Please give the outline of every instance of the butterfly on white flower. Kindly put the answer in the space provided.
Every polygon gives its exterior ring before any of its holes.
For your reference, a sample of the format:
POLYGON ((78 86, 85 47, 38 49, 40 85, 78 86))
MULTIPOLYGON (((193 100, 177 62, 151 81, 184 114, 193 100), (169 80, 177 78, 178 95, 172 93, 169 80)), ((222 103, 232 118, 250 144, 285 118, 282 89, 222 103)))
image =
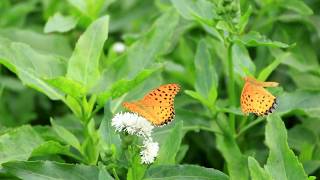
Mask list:
POLYGON ((141 159, 141 163, 145 164, 149 164, 153 163, 158 154, 159 149, 159 145, 158 143, 153 141, 151 135, 154 127, 149 121, 135 113, 131 113, 127 112, 124 113, 120 112, 115 115, 112 119, 111 125, 119 132, 126 132, 131 135, 136 135, 143 138, 143 144, 142 149, 140 153, 141 159))

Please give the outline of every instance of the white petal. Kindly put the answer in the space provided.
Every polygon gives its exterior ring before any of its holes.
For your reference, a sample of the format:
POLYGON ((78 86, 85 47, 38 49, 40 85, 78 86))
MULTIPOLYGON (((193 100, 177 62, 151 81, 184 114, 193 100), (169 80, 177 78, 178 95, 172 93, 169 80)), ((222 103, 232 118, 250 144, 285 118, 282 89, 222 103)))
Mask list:
POLYGON ((153 163, 158 154, 159 148, 159 144, 157 142, 153 142, 152 139, 147 139, 149 140, 145 140, 144 143, 143 149, 140 153, 141 157, 141 162, 145 164, 148 164, 153 163))
POLYGON ((154 127, 151 123, 144 118, 134 113, 130 113, 128 112, 122 113, 120 112, 115 115, 112 120, 112 126, 114 126, 115 127, 117 131, 125 131, 130 134, 133 135, 143 136, 146 137, 150 137, 153 129, 154 127))

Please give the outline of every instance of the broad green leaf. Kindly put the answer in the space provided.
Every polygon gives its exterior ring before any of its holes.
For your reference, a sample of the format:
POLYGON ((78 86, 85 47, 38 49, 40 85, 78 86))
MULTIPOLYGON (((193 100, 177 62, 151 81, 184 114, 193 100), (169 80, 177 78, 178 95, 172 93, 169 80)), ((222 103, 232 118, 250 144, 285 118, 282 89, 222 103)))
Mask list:
POLYGON ((104 44, 108 36, 108 32, 109 16, 103 16, 92 23, 81 36, 76 44, 74 51, 69 61, 67 73, 67 77, 79 82, 83 84, 88 89, 95 85, 99 78, 100 78, 99 63, 100 56, 102 52, 104 44))
POLYGON ((209 1, 205 0, 189 1, 191 0, 171 0, 171 2, 173 5, 177 10, 185 19, 192 20, 201 20, 205 22, 209 22, 213 20, 216 16, 214 9, 215 9, 214 4, 209 1))
POLYGON ((99 179, 97 180, 112 180, 115 178, 112 178, 112 177, 108 172, 106 169, 106 167, 101 163, 98 164, 99 170, 99 179))
POLYGON ((64 155, 77 159, 77 160, 81 160, 81 158, 77 156, 76 155, 71 153, 69 145, 62 145, 59 143, 55 141, 48 141, 46 142, 45 142, 40 145, 33 150, 31 156, 43 156, 59 154, 64 155))
POLYGON ((87 15, 88 15, 88 9, 87 5, 86 0, 67 0, 68 3, 80 11, 82 14, 87 15))
POLYGON ((175 161, 177 153, 179 150, 179 149, 183 136, 182 130, 183 126, 183 121, 179 121, 173 126, 171 132, 168 134, 167 134, 166 138, 162 144, 160 144, 160 149, 156 160, 154 163, 154 165, 170 164, 175 164, 175 161), (167 155, 170 154, 169 156, 167 155))
POLYGON ((205 40, 201 40, 199 41, 197 49, 194 62, 195 68, 196 77, 195 88, 198 93, 205 99, 210 103, 207 104, 213 104, 217 96, 217 91, 218 79, 217 74, 212 62, 212 59, 207 46, 205 40))
POLYGON ((30 156, 33 150, 37 148, 43 142, 42 138, 38 135, 36 131, 33 130, 31 126, 27 125, 26 126, 22 126, 18 128, 10 130, 4 134, 3 133, 0 137, 0 164, 11 161, 18 160, 27 160, 30 156))
POLYGON ((260 167, 259 163, 252 157, 248 157, 248 163, 250 174, 252 180, 272 180, 272 178, 268 172, 264 169, 260 167))
POLYGON ((73 80, 63 76, 61 76, 51 79, 46 79, 45 81, 52 86, 64 93, 73 97, 78 98, 84 97, 86 95, 87 89, 81 84, 76 81, 73 80))
POLYGON ((88 166, 81 164, 72 164, 60 163, 49 161, 20 161, 16 162, 11 162, 3 164, 3 169, 7 172, 13 175, 22 179, 35 180, 47 179, 54 180, 68 179, 69 180, 91 180, 98 179, 99 175, 99 169, 95 166, 88 166))
POLYGON ((15 4, 11 6, 8 4, 14 4, 12 3, 14 2, 6 3, 3 0, 0 5, 0 12, 1 10, 0 17, 0 27, 20 26, 23 25, 23 22, 24 24, 29 13, 33 12, 36 8, 36 1, 34 0, 30 0, 32 1, 25 1, 17 3, 14 3, 15 4))
POLYGON ((150 30, 146 33, 137 41, 128 48, 126 53, 105 69, 103 76, 97 86, 93 88, 92 93, 99 94, 97 100, 99 105, 102 106, 110 97, 115 98, 120 96, 136 86, 149 76, 155 71, 159 69, 160 65, 153 63, 160 56, 167 53, 171 49, 174 34, 179 21, 179 16, 171 9, 170 9, 157 19, 150 30))
MULTIPOLYGON (((308 174, 312 174, 316 172, 320 167, 320 160, 311 160, 304 162, 303 165, 304 168, 306 173, 308 174)), ((310 179, 310 176, 309 177, 310 179)))
POLYGON ((217 142, 217 148, 221 153, 225 160, 226 161, 229 173, 230 179, 239 179, 247 180, 249 177, 247 158, 246 156, 242 154, 234 138, 227 119, 221 114, 220 113, 217 120, 223 134, 217 133, 216 132, 217 142))
POLYGON ((242 45, 238 43, 234 43, 232 46, 232 58, 234 69, 234 71, 240 75, 241 77, 250 76, 254 74, 255 72, 255 65, 252 61, 249 55, 248 51, 245 46, 242 45))
POLYGON ((308 6, 304 1, 300 0, 291 0, 289 1, 283 1, 285 2, 281 3, 281 6, 288 9, 296 12, 302 15, 312 15, 313 13, 312 9, 309 7, 308 6))
POLYGON ((219 180, 225 180, 229 179, 228 176, 220 171, 211 168, 207 168, 195 165, 156 165, 158 166, 153 166, 148 169, 143 179, 146 180, 154 180, 158 179, 167 180, 206 180, 210 179, 219 180))
MULTIPOLYGON (((116 156, 119 156, 121 152, 121 141, 120 137, 118 133, 116 133, 115 129, 111 124, 112 115, 110 107, 110 101, 108 104, 107 102, 104 108, 104 117, 101 123, 99 129, 100 137, 101 144, 103 149, 103 153, 108 153, 110 152, 116 156)), ((107 154, 103 154, 102 157, 103 157, 107 154)))
POLYGON ((23 83, 45 94, 49 97, 54 100, 64 100, 64 95, 56 89, 51 86, 45 82, 42 78, 53 78, 58 76, 64 74, 64 63, 58 58, 54 56, 41 54, 33 49, 29 46, 25 44, 21 43, 13 43, 8 40, 4 39, 0 39, 0 63, 5 66, 13 72, 16 73, 23 83))
POLYGON ((71 145, 72 146, 78 150, 81 150, 79 141, 75 135, 70 132, 70 131, 63 127, 59 125, 54 121, 56 120, 51 119, 51 123, 54 130, 57 134, 67 145, 71 145))
POLYGON ((299 160, 303 162, 307 161, 308 160, 312 160, 313 154, 314 151, 317 145, 317 144, 314 143, 318 141, 318 138, 316 134, 313 131, 302 125, 296 125, 288 131, 288 142, 291 148, 298 151, 299 153, 299 160))
POLYGON ((266 143, 269 149, 269 156, 265 168, 271 175, 275 180, 287 180, 285 179, 293 180, 297 179, 298 180, 306 179, 308 178, 304 170, 302 165, 297 158, 294 153, 289 147, 287 141, 287 134, 285 126, 280 117, 275 114, 273 114, 267 117, 267 122, 265 135, 266 137, 266 143))
POLYGON ((157 19, 150 30, 142 37, 131 46, 128 49, 125 59, 118 59, 118 64, 113 65, 116 66, 122 64, 120 68, 113 70, 117 72, 116 76, 120 79, 121 78, 125 78, 130 80, 137 76, 139 73, 145 69, 150 69, 154 65, 154 61, 160 56, 167 53, 167 52, 172 45, 174 38, 176 34, 176 28, 178 28, 179 17, 177 13, 172 9, 170 9, 157 19), (120 61, 124 60, 124 62, 120 61))
POLYGON ((60 32, 60 33, 67 32, 71 30, 75 27, 77 23, 77 19, 75 17, 71 16, 64 16, 58 12, 59 13, 54 14, 54 16, 49 18, 49 19, 45 25, 44 30, 45 33, 60 32))
POLYGON ((310 91, 296 91, 294 92, 288 92, 281 94, 278 98, 278 107, 275 111, 282 115, 283 115, 295 110, 299 110, 305 113, 309 116, 314 117, 319 117, 320 109, 320 103, 319 105, 320 99, 320 94, 316 92, 310 91))
POLYGON ((0 31, 0 35, 5 38, 7 38, 14 42, 19 42, 23 43, 28 44, 31 48, 41 52, 47 52, 45 53, 55 54, 60 56, 66 58, 70 57, 72 50, 67 38, 61 35, 53 34, 41 34, 34 31, 23 29, 7 28, 5 29, 1 29, 0 31))
POLYGON ((17 78, 9 76, 4 76, 4 74, 1 78, 0 76, 0 83, 4 88, 14 91, 18 92, 19 91, 24 91, 26 89, 17 78))
POLYGON ((262 35, 258 32, 252 31, 248 33, 234 39, 234 41, 239 42, 247 46, 251 47, 262 46, 266 46, 282 48, 288 48, 289 46, 290 45, 277 41, 273 41, 262 35))
POLYGON ((287 59, 287 57, 291 54, 283 52, 285 53, 279 54, 279 55, 273 62, 266 67, 262 69, 260 73, 259 74, 257 79, 261 81, 266 81, 267 79, 274 70, 275 72, 275 70, 283 61, 287 59))
MULTIPOLYGON (((121 96, 142 82, 149 77, 156 71, 160 68, 159 67, 157 68, 151 69, 147 69, 143 70, 134 78, 130 80, 126 80, 122 79, 113 83, 108 90, 105 91, 99 94, 98 95, 97 99, 97 103, 102 106, 106 103, 105 102, 111 98, 116 98, 121 96)), ((101 81, 101 85, 103 82, 105 81, 101 81)), ((107 73, 106 71, 106 77, 107 75, 108 71, 107 73)))
POLYGON ((101 9, 105 8, 115 0, 103 1, 105 0, 67 0, 69 3, 70 4, 78 10, 84 15, 90 17, 90 19, 96 19, 99 14, 101 10, 101 9))
POLYGON ((300 90, 306 90, 315 91, 319 91, 320 89, 320 85, 319 87, 320 81, 320 75, 318 75, 308 72, 310 73, 305 72, 301 72, 297 70, 292 69, 289 72, 289 76, 290 74, 291 78, 300 90))
POLYGON ((207 99, 198 93, 198 92, 190 90, 185 90, 184 93, 195 99, 199 101, 203 104, 209 107, 213 105, 211 104, 207 103, 209 102, 208 99, 207 99))

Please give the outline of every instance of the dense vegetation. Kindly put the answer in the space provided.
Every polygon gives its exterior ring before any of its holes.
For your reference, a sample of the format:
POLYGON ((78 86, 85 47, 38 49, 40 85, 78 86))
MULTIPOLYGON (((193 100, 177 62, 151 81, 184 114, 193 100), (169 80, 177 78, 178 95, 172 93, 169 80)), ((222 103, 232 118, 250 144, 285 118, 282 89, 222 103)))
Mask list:
POLYGON ((7 179, 146 179, 280 179, 313 179, 320 175, 320 68, 319 64, 320 50, 320 2, 316 0, 187 0, 33 0, 0 0, 0 179, 7 179), (182 89, 175 99, 176 116, 173 122, 163 127, 155 127, 151 137, 158 143, 160 148, 155 162, 150 164, 140 163, 141 138, 125 133, 116 132, 110 122, 116 113, 127 111, 120 105, 125 101, 137 100, 152 89, 166 83, 179 83, 182 89), (279 98, 277 110, 270 115, 259 117, 252 114, 244 116, 240 109, 240 96, 246 75, 260 80, 280 82, 280 87, 267 89, 279 98))

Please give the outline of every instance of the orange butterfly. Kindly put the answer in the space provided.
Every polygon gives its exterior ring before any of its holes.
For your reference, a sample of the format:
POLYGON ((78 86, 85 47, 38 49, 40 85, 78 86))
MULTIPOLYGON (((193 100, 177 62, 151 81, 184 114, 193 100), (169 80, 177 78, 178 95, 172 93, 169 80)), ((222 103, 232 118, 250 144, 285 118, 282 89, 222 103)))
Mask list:
POLYGON ((249 113, 253 113, 259 116, 267 115, 270 113, 272 113, 275 109, 277 105, 277 98, 270 93, 266 90, 265 91, 264 87, 274 87, 278 86, 278 82, 260 82, 253 78, 249 77, 244 78, 245 82, 241 96, 241 108, 243 113, 247 115, 249 113))
POLYGON ((124 101, 123 106, 133 112, 138 114, 142 116, 148 120, 153 124, 157 126, 163 125, 168 123, 172 121, 174 117, 175 114, 174 109, 174 99, 175 95, 179 92, 180 88, 181 87, 177 84, 167 84, 159 87, 153 90, 147 94, 140 100, 133 102, 125 102, 124 101))

